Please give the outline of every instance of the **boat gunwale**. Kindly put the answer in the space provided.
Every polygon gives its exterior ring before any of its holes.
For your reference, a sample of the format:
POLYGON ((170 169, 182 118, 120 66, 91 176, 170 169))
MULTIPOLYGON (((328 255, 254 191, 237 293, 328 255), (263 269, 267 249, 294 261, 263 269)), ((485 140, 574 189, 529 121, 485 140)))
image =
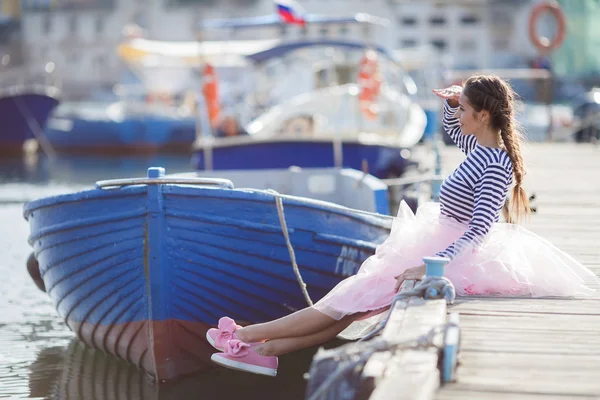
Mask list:
MULTIPOLYGON (((233 199, 266 203, 271 202, 275 205, 275 198, 280 197, 285 201, 284 205, 300 207, 330 212, 389 230, 393 216, 364 211, 343 206, 336 203, 304 197, 287 195, 268 190, 248 188, 238 188, 228 189, 197 185, 180 185, 160 184, 167 193, 175 195, 220 198, 227 197, 233 199), (247 194, 254 194, 253 198, 248 198, 247 194), (195 193, 189 193, 189 190, 200 191, 195 193)), ((99 200, 118 194, 124 197, 142 195, 147 191, 148 185, 141 184, 115 189, 90 189, 77 192, 46 197, 26 203, 23 209, 23 215, 26 221, 33 212, 42 208, 58 205, 88 200, 99 200)))

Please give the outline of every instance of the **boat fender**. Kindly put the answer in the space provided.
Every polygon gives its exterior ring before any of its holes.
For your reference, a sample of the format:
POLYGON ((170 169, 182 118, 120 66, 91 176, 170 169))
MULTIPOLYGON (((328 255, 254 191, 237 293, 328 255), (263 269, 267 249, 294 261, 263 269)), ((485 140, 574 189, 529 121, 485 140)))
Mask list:
POLYGON ((358 97, 361 112, 368 120, 374 120, 378 117, 379 113, 377 106, 377 99, 380 93, 381 87, 381 76, 377 54, 375 51, 368 49, 361 60, 359 67, 358 84, 360 89, 358 97))
POLYGON ((543 1, 534 6, 529 17, 529 23, 528 27, 530 40, 537 49, 545 53, 549 53, 559 47, 564 41, 566 34, 566 23, 564 14, 559 4, 555 1, 543 1), (546 12, 550 12, 556 21, 557 28, 557 32, 552 39, 538 36, 536 30, 537 22, 541 15, 546 12))
POLYGON ((40 273, 39 268, 39 264, 35 256, 32 252, 29 256, 26 263, 28 272, 30 276, 36 285, 41 291, 45 292, 46 290, 45 285, 40 273))

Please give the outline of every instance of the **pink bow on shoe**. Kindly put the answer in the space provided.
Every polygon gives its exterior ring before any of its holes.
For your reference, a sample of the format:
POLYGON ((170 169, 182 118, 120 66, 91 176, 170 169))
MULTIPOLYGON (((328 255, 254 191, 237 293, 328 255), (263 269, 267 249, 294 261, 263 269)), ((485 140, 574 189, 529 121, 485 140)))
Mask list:
POLYGON ((247 355, 251 346, 248 344, 238 339, 232 339, 227 342, 224 349, 224 353, 233 357, 243 357, 247 355))
POLYGON ((237 326, 234 320, 228 317, 223 317, 219 319, 218 324, 218 329, 220 330, 221 334, 227 334, 231 335, 237 328, 237 326))
POLYGON ((219 332, 215 340, 215 344, 219 347, 224 348, 229 340, 234 339, 234 333, 238 327, 234 320, 228 317, 224 317, 219 320, 218 324, 218 328, 219 332))
POLYGON ((212 328, 207 331, 206 337, 208 342, 214 347, 219 350, 223 350, 228 340, 236 339, 235 331, 241 327, 236 324, 234 320, 228 317, 223 317, 219 319, 218 328, 212 328))

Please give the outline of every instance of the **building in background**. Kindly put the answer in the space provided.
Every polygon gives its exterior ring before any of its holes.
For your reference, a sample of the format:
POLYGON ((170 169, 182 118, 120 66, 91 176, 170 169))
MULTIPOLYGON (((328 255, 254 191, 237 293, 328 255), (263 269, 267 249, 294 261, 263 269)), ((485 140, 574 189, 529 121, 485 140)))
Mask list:
MULTIPOLYGON (((275 10, 273 0, 22 0, 22 30, 25 50, 30 63, 53 61, 63 80, 65 96, 84 97, 95 87, 110 87, 121 80, 124 66, 117 57, 116 47, 123 39, 123 26, 133 23, 142 27, 147 38, 163 40, 194 40, 197 36, 198 22, 204 19, 245 17, 272 14, 275 10)), ((390 20, 390 29, 384 33, 351 28, 329 28, 325 26, 287 27, 276 31, 257 31, 255 37, 265 37, 276 34, 283 38, 322 37, 341 34, 362 39, 377 40, 390 49, 434 45, 446 59, 446 64, 453 68, 527 67, 537 51, 527 38, 527 19, 535 0, 301 0, 299 2, 309 13, 336 16, 366 12, 390 20)), ((232 33, 220 32, 218 39, 243 39, 232 33)), ((217 39, 214 33, 203 38, 217 39)))
POLYGON ((1 0, 0 5, 0 69, 6 68, 23 64, 24 60, 23 55, 20 19, 20 7, 19 0, 1 0))
POLYGON ((575 77, 586 82, 590 85, 600 86, 600 0, 561 0, 560 4, 566 15, 567 21, 567 34, 565 42, 552 56, 552 60, 554 71, 557 75, 575 77))

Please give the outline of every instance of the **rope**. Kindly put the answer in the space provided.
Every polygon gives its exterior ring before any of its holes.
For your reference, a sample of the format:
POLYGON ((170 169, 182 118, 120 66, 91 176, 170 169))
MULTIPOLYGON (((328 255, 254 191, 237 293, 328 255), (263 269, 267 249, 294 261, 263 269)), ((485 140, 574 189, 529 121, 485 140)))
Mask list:
POLYGON ((298 282, 303 295, 309 306, 313 306, 313 302, 307 290, 307 286, 302 277, 297 264, 294 250, 290 240, 289 233, 286 222, 285 217, 282 196, 274 190, 270 189, 269 188, 268 192, 272 193, 275 197, 278 215, 283 234, 285 238, 288 251, 294 272, 296 276, 298 282))
POLYGON ((388 322, 395 304, 398 302, 414 296, 416 297, 428 299, 446 299, 447 304, 453 304, 455 299, 455 289, 450 280, 444 277, 430 276, 420 282, 411 290, 400 292, 396 294, 393 300, 389 311, 386 316, 374 330, 359 340, 360 341, 364 341, 369 340, 381 332, 388 322))
POLYGON ((401 350, 416 349, 427 349, 433 347, 437 347, 435 344, 435 338, 441 333, 445 334, 450 327, 457 326, 453 323, 447 323, 441 326, 431 328, 427 333, 420 336, 418 338, 398 343, 390 343, 384 340, 380 340, 375 342, 372 348, 365 352, 355 361, 350 363, 344 367, 337 370, 335 374, 331 374, 307 400, 316 400, 336 381, 348 371, 365 364, 368 359, 375 353, 381 351, 393 351, 394 353, 401 350))

